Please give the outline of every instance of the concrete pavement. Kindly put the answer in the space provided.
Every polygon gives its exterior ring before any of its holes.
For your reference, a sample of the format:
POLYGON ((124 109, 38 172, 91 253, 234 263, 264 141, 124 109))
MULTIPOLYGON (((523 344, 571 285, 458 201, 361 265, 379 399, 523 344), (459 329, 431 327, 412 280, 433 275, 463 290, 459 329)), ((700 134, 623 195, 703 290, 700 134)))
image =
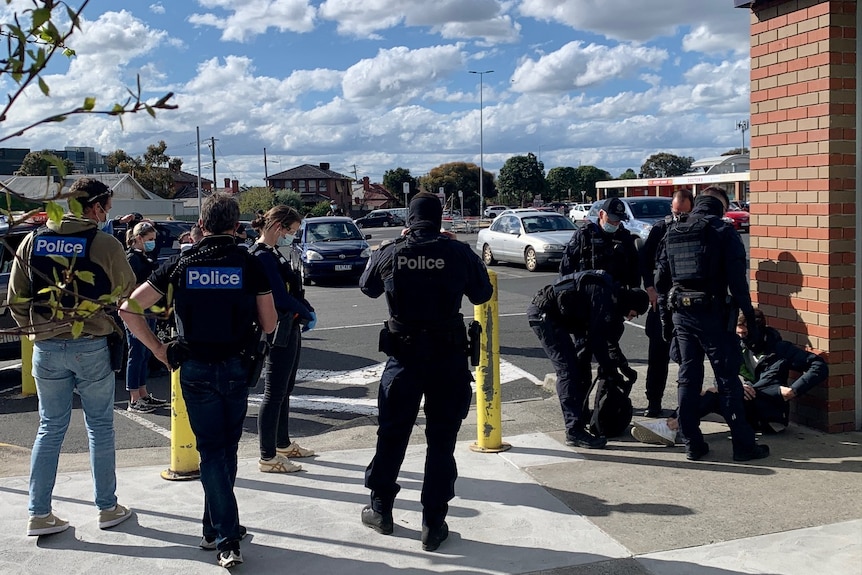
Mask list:
MULTIPOLYGON (((451 536, 436 553, 422 552, 419 540, 421 521, 419 498, 424 457, 422 420, 417 426, 403 467, 393 536, 381 536, 359 524, 359 510, 368 501, 362 474, 373 453, 375 430, 373 418, 359 419, 323 435, 301 438, 302 444, 317 450, 320 455, 303 461, 303 472, 281 475, 259 473, 254 452, 243 451, 236 488, 242 520, 250 534, 242 546, 245 563, 232 571, 262 574, 274 573, 535 573, 564 575, 635 574, 670 575, 682 574, 859 575, 862 568, 862 433, 829 435, 793 425, 784 434, 767 439, 774 455, 753 464, 733 464, 726 427, 717 421, 703 423, 712 451, 706 462, 686 462, 681 449, 642 445, 627 437, 612 440, 606 450, 588 451, 565 446, 559 404, 553 399, 508 403, 503 405, 503 433, 512 450, 498 454, 477 454, 467 448, 476 439, 475 412, 467 418, 456 453, 460 475, 449 517, 451 536)), ((55 512, 73 524, 65 533, 37 538, 26 538, 27 477, 19 475, 0 479, 0 573, 43 575, 47 573, 217 573, 215 553, 198 550, 202 493, 199 482, 167 482, 158 475, 170 460, 166 449, 136 449, 118 453, 118 497, 137 512, 133 518, 109 531, 98 530, 86 457, 63 456, 55 494, 55 512)), ((7 458, 26 456, 4 452, 7 458)))

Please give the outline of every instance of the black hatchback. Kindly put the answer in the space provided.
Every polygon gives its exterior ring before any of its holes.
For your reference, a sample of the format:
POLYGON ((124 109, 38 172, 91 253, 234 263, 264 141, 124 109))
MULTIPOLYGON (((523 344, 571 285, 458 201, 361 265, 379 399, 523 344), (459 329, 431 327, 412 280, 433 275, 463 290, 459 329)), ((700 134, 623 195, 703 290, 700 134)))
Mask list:
POLYGON ((368 214, 355 220, 356 225, 360 228, 383 227, 388 227, 403 226, 405 222, 402 218, 386 210, 374 210, 368 214))

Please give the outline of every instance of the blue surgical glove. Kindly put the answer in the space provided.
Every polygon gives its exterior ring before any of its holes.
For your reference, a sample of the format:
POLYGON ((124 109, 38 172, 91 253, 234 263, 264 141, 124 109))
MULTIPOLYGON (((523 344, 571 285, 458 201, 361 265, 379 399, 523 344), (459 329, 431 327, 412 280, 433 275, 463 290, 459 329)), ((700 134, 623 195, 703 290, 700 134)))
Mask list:
POLYGON ((310 312, 311 316, 311 320, 302 328, 302 332, 306 332, 312 330, 316 325, 317 321, 317 317, 316 312, 310 312))

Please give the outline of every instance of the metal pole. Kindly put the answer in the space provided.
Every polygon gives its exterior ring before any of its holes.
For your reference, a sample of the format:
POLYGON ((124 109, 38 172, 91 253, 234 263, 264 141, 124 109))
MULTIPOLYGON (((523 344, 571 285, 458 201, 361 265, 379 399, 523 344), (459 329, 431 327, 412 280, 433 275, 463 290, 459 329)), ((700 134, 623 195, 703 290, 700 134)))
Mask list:
POLYGON ((201 144, 200 139, 200 132, 199 127, 196 127, 197 141, 197 196, 198 200, 199 220, 200 218, 202 203, 201 165, 200 148, 201 144))
POLYGON ((484 164, 483 159, 484 155, 483 146, 483 80, 484 74, 490 73, 494 70, 487 70, 485 71, 469 71, 469 73, 480 75, 480 163, 479 186, 479 194, 480 198, 479 203, 479 217, 480 219, 484 217, 484 195, 483 191, 484 169, 484 164))

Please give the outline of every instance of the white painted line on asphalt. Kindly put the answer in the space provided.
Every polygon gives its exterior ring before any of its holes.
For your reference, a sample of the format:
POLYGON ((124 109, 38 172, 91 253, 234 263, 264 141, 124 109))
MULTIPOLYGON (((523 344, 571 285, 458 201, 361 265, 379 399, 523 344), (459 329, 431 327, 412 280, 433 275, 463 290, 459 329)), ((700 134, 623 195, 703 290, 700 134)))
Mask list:
POLYGON ((115 408, 115 414, 125 417, 152 431, 170 439, 171 435, 170 430, 163 427, 142 417, 139 415, 120 408, 115 408))
POLYGON ((18 385, 13 387, 1 390, 0 391, 0 395, 1 395, 12 392, 21 388, 21 387, 22 386, 18 385))
MULTIPOLYGON (((301 409, 339 413, 350 413, 371 416, 377 416, 377 400, 369 398, 343 398, 330 396, 304 395, 290 396, 290 409, 301 409)), ((260 405, 264 394, 250 394, 249 399, 249 405, 260 405)))

